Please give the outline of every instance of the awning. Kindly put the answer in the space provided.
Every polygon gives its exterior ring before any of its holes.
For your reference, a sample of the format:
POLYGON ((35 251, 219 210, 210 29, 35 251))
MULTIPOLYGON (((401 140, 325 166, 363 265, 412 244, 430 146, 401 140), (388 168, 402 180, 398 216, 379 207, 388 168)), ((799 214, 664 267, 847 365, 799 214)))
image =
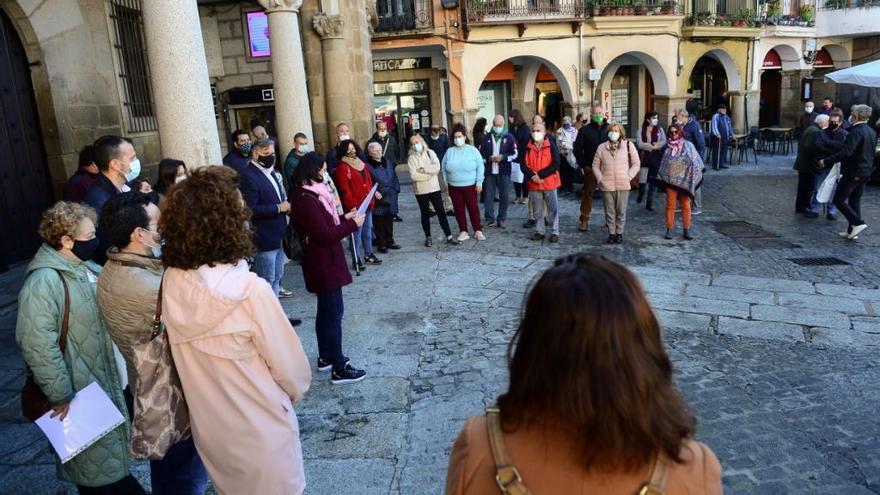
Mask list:
POLYGON ((817 52, 815 60, 813 64, 813 68, 829 68, 834 67, 834 63, 832 58, 826 49, 822 48, 817 52))
POLYGON ((767 53, 763 61, 761 68, 764 69, 782 69, 782 63, 781 58, 775 49, 770 49, 767 53))
POLYGON ((825 79, 838 83, 880 88, 880 60, 876 60, 871 62, 848 68, 832 72, 826 75, 825 79))

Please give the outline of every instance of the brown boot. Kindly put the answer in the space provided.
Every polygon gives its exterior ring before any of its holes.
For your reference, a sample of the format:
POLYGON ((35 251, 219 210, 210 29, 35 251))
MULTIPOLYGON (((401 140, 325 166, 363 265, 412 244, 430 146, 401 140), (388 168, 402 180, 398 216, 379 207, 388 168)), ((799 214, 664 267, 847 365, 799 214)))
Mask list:
POLYGON ((584 232, 588 231, 588 223, 584 221, 579 223, 579 228, 578 226, 579 231, 584 232))

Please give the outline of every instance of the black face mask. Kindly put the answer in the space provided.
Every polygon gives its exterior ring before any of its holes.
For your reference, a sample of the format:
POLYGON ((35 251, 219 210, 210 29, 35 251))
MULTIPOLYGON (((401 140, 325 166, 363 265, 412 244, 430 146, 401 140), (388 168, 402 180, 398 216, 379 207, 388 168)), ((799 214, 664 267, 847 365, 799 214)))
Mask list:
POLYGON ((836 130, 838 128, 839 124, 835 123, 829 123, 828 125, 828 129, 832 131, 836 130))
POLYGON ((275 154, 272 155, 260 156, 257 160, 262 167, 269 169, 274 167, 275 163, 275 154))
POLYGON ((85 241, 75 240, 71 250, 76 257, 83 261, 90 260, 99 246, 99 241, 97 237, 93 238, 93 239, 85 241))

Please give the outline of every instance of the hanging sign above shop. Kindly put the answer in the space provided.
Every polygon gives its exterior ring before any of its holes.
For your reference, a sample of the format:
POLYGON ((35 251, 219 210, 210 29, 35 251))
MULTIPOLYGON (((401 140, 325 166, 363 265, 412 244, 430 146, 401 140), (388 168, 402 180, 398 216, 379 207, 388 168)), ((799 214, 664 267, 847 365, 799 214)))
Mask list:
POLYGON ((397 70, 404 70, 430 68, 431 66, 431 57, 420 57, 416 58, 405 58, 397 59, 375 60, 373 62, 373 71, 377 72, 397 70))

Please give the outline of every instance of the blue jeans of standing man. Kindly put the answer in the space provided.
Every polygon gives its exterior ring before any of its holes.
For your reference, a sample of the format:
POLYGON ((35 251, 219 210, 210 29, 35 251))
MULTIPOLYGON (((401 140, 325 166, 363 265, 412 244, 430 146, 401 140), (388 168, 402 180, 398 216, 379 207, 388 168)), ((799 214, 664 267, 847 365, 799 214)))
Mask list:
POLYGON ((319 358, 328 363, 332 364, 334 372, 342 369, 348 360, 343 354, 341 341, 342 327, 342 321, 344 314, 344 307, 342 289, 340 288, 332 291, 317 293, 317 312, 315 326, 319 358))
POLYGON ((267 251, 260 251, 255 255, 254 260, 253 271, 271 285, 273 290, 277 296, 280 292, 280 284, 284 274, 285 255, 280 247, 279 249, 267 251))
MULTIPOLYGON (((815 213, 821 213, 821 203, 817 199, 817 193, 819 188, 827 177, 830 171, 831 170, 827 168, 813 175, 812 194, 811 193, 810 204, 808 211, 815 213)), ((830 200, 827 204, 827 214, 835 214, 837 210, 833 203, 830 200)))
MULTIPOLYGON (((509 192, 511 188, 511 176, 499 174, 487 174, 484 180, 484 217, 487 222, 505 222, 507 219, 507 215, 509 192), (495 217, 494 200, 497 191, 498 191, 499 201, 499 209, 498 216, 495 217)), ((518 166, 514 163, 513 166, 518 166)))
POLYGON ((191 437, 177 443, 170 448, 162 460, 150 460, 152 494, 157 495, 203 495, 206 489, 208 480, 208 474, 194 444, 193 438, 191 437))
POLYGON ((363 263, 365 257, 370 257, 373 253, 373 247, 372 245, 373 235, 372 212, 368 210, 365 216, 365 220, 362 226, 360 227, 353 233, 355 241, 356 256, 359 262, 363 263))

